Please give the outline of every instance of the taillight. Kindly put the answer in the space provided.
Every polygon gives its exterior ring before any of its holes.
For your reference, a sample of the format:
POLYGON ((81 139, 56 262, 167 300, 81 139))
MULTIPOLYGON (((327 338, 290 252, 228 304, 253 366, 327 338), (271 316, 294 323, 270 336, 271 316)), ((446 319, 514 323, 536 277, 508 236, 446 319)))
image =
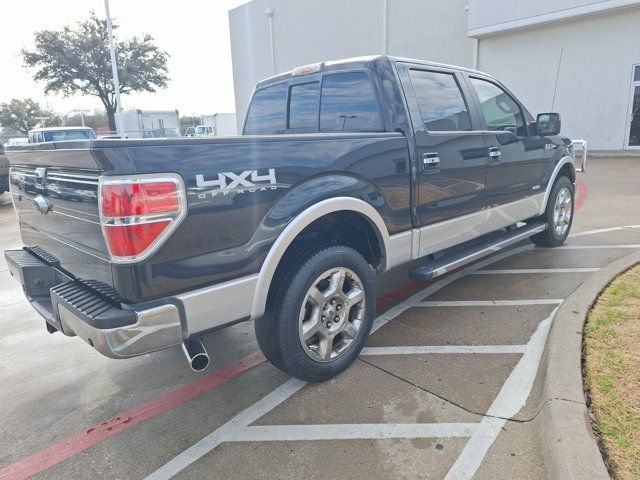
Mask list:
POLYGON ((152 175, 144 175, 136 177, 100 177, 99 186, 99 208, 102 230, 112 261, 120 263, 140 261, 153 253, 175 229, 186 213, 185 189, 182 179, 176 175, 163 174, 158 176, 152 175))

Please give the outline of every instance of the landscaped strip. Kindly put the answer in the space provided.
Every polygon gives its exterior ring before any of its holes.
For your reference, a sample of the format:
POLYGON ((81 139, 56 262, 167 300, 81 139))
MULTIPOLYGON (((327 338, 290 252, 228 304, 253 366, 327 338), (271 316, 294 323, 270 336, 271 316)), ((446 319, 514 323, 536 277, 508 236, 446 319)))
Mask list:
POLYGON ((636 266, 612 282, 601 294, 589 315, 584 332, 584 377, 588 400, 595 431, 606 462, 613 477, 617 479, 640 479, 640 266, 636 266))

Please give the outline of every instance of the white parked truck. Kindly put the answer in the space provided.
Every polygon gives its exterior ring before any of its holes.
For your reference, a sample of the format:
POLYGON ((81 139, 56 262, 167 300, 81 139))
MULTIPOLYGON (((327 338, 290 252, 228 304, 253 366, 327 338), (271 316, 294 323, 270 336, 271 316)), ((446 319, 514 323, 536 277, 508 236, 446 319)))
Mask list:
POLYGON ((178 110, 147 110, 134 109, 122 112, 125 133, 125 137, 130 138, 169 138, 180 137, 180 123, 178 110))
POLYGON ((215 114, 202 116, 200 125, 187 128, 185 135, 191 137, 214 136, 233 136, 237 135, 236 117, 236 113, 217 113, 215 114))

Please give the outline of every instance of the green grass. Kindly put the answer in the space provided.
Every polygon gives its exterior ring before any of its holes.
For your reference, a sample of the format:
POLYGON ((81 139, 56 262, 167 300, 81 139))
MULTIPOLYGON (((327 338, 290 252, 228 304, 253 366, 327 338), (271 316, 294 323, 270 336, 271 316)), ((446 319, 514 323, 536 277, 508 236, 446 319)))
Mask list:
POLYGON ((595 419, 595 428, 600 440, 600 444, 614 478, 623 480, 640 478, 640 267, 635 267, 615 280, 600 296, 590 314, 584 329, 584 340, 585 356, 584 373, 585 385, 591 401, 590 408, 595 419))

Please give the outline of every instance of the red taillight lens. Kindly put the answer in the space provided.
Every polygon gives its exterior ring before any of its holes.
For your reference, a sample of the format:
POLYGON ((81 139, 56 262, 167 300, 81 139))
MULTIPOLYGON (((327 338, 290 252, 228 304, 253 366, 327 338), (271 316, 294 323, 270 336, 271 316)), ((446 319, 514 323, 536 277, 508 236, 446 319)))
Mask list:
POLYGON ((133 257, 139 255, 151 246, 159 236, 169 225, 171 221, 161 221, 157 222, 119 226, 110 226, 105 229, 105 236, 112 256, 119 257, 133 257))
POLYGON ((137 261, 149 255, 175 228, 185 213, 184 187, 180 178, 166 178, 149 177, 137 178, 122 178, 102 177, 100 181, 100 216, 103 232, 112 260, 119 262, 137 261))
POLYGON ((128 217, 162 213, 177 213, 179 209, 178 187, 175 182, 159 182, 155 183, 113 184, 104 185, 101 191, 102 213, 103 217, 128 217))

